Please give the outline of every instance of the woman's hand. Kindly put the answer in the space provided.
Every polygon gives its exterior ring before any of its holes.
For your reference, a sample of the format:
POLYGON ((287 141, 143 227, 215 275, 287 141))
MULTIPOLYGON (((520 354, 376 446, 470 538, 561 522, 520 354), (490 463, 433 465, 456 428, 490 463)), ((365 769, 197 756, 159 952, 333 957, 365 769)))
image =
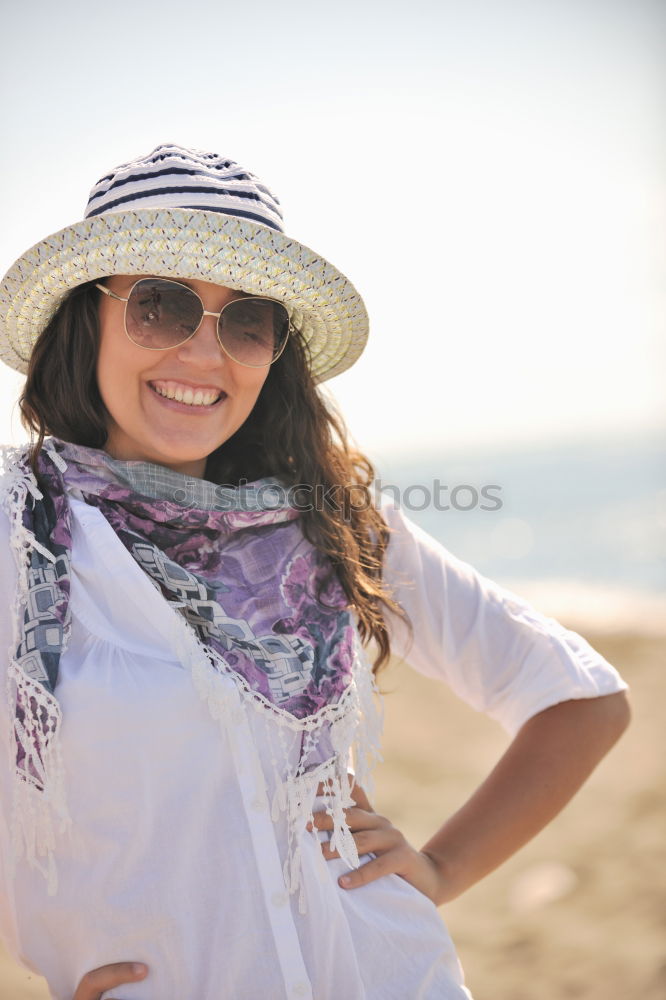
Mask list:
MULTIPOLYGON (((387 874, 398 874, 435 903, 442 895, 442 873, 430 856, 418 851, 410 845, 401 832, 395 828, 387 818, 376 813, 372 808, 363 789, 356 785, 351 792, 356 805, 345 810, 345 815, 359 854, 374 853, 377 857, 340 877, 337 881, 343 889, 351 889, 366 884, 387 874)), ((314 827, 318 830, 333 830, 332 818, 323 811, 314 814, 314 827)), ((324 857, 328 860, 341 857, 337 851, 331 851, 327 841, 321 844, 324 857)))
POLYGON ((103 966, 86 973, 81 980, 74 995, 73 1000, 100 1000, 102 993, 118 986, 143 979, 149 970, 143 963, 121 962, 103 966))

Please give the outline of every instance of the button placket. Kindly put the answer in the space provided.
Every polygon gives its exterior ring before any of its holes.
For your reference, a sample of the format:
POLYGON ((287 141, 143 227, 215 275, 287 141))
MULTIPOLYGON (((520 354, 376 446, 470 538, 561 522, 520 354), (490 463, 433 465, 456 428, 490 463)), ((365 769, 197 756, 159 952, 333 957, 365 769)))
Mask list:
MULTIPOLYGON (((249 827, 251 842, 282 974, 286 997, 313 999, 312 989, 305 964, 284 878, 276 837, 275 826, 272 819, 266 790, 261 784, 263 774, 244 705, 240 704, 241 710, 232 746, 236 774, 249 827)), ((233 696, 241 704, 241 697, 237 690, 233 696)))

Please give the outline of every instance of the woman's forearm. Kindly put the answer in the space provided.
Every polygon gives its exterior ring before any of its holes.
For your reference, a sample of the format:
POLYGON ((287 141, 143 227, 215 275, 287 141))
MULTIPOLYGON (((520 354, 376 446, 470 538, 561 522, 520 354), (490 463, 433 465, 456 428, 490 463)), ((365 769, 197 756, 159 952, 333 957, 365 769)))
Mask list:
POLYGON ((441 871, 439 904, 453 899, 499 865, 539 832, 567 803, 626 728, 630 717, 629 704, 624 691, 603 697, 562 702, 539 713, 525 723, 491 773, 471 797, 421 849, 441 871))

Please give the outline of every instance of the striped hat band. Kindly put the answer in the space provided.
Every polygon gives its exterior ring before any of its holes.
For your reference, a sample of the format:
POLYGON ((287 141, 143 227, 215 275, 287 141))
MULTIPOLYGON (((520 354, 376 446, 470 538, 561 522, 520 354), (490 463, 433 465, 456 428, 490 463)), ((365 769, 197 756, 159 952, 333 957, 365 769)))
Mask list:
POLYGON ((195 209, 201 211, 213 211, 254 221, 284 233, 281 209, 277 197, 251 173, 232 160, 214 153, 186 149, 173 145, 160 145, 148 155, 123 164, 99 180, 92 189, 84 217, 89 218, 108 212, 150 207, 195 209))

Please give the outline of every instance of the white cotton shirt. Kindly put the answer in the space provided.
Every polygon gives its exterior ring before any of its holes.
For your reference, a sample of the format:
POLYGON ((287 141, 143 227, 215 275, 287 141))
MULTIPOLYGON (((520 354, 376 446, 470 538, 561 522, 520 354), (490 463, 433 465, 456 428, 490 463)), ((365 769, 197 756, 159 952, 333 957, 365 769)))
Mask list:
MULTIPOLYGON (((282 873, 287 828, 271 819, 266 802, 258 799, 248 764, 260 732, 249 713, 237 713, 234 733, 224 734, 196 692, 190 674, 178 660, 170 641, 172 611, 97 509, 72 498, 72 638, 61 659, 56 695, 63 712, 61 736, 72 837, 62 836, 57 845, 58 891, 49 897, 45 877, 20 860, 13 880, 7 873, 13 746, 7 737, 0 742, 0 933, 14 959, 47 978, 53 1000, 70 1000, 84 972, 113 961, 138 960, 149 965, 147 978, 102 994, 126 1000, 297 1000, 461 1000, 469 996, 451 939, 433 902, 394 874, 349 891, 336 885, 346 863, 323 860, 317 833, 303 833, 303 882, 307 912, 300 914, 297 897, 287 894, 282 873)), ((533 714, 559 701, 613 693, 626 687, 614 668, 580 638, 462 563, 387 502, 383 513, 392 530, 384 577, 415 625, 412 645, 402 624, 388 615, 394 651, 422 673, 441 679, 474 708, 487 712, 513 734, 533 714)), ((0 510, 0 650, 12 644, 11 602, 17 578, 6 515, 0 510)), ((236 684, 220 674, 215 680, 236 697, 236 684)), ((0 692, 5 690, 7 659, 0 661, 0 692)), ((9 711, 5 706, 0 717, 8 737, 9 711)), ((433 831, 445 817, 433 815, 433 831)))

